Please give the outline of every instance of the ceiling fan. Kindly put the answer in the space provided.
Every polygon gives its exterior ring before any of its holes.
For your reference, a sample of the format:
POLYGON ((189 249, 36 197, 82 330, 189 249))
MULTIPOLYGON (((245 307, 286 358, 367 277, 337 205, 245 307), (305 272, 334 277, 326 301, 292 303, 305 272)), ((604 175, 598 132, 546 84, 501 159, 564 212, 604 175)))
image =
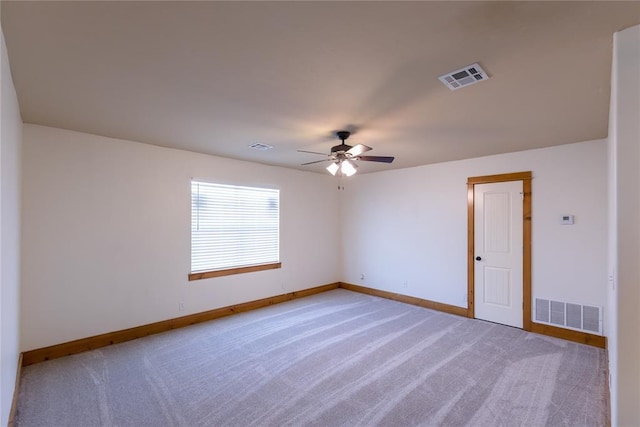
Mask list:
POLYGON ((344 143, 352 133, 348 131, 337 131, 336 136, 342 143, 332 147, 330 154, 301 150, 296 151, 301 152, 328 156, 326 159, 304 163, 301 165, 306 165, 329 161, 333 162, 326 168, 332 175, 345 176, 351 176, 356 173, 357 165, 354 161, 369 161, 387 163, 393 163, 394 157, 390 156, 363 156, 362 154, 373 149, 363 144, 358 144, 353 147, 344 143))

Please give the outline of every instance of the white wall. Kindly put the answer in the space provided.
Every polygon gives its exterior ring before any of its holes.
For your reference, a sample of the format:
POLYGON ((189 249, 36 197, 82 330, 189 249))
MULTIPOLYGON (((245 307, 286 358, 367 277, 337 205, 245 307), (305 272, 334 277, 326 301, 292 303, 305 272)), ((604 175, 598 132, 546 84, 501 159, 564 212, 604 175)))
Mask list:
POLYGON ((610 203, 609 244, 611 286, 609 290, 610 309, 617 314, 612 321, 608 340, 611 380, 612 426, 640 426, 640 309, 640 192, 640 26, 636 26, 614 34, 614 44, 609 145, 610 171, 609 178, 611 194, 610 203))
POLYGON ((17 365, 19 356, 19 260, 20 246, 19 238, 20 222, 20 166, 21 132, 22 124, 16 95, 10 71, 4 37, 0 29, 0 184, 0 384, 0 425, 7 425, 13 396, 17 365))
POLYGON ((521 152, 356 176, 347 183, 343 202, 344 245, 345 249, 343 279, 348 282, 388 291, 401 293, 452 305, 466 307, 467 279, 467 177, 524 171, 533 171, 532 190, 532 280, 533 296, 599 306, 606 306, 607 254, 607 142, 601 140, 521 152), (575 214, 575 226, 559 225, 562 214, 575 214), (366 276, 360 281, 360 273, 366 276))
POLYGON ((331 176, 310 173, 238 161, 40 126, 25 124, 23 132, 23 178, 22 351, 240 303, 339 281, 340 255, 337 251, 339 195, 331 176), (223 183, 274 187, 281 189, 281 269, 188 282, 190 267, 190 177, 223 183), (179 302, 184 302, 185 311, 179 311, 179 302))

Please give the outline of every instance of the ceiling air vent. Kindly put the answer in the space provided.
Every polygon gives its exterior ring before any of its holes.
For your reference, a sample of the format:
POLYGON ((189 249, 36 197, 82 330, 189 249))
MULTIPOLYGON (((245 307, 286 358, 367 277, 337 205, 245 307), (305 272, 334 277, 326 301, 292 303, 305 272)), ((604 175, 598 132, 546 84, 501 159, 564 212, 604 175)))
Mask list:
POLYGON ((259 143, 256 143, 249 145, 249 149, 250 148, 263 151, 268 150, 273 148, 274 147, 266 144, 259 143))
POLYGON ((488 79, 489 77, 477 62, 468 66, 459 69, 441 76, 439 78, 449 89, 454 90, 480 82, 488 79))

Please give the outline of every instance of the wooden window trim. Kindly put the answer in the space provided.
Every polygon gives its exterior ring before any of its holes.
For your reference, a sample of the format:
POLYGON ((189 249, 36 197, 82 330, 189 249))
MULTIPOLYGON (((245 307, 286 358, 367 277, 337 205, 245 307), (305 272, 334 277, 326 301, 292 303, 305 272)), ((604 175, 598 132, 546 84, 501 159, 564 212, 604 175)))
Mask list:
POLYGON ((278 263, 273 263, 249 266, 239 267, 217 270, 207 271, 194 273, 190 273, 188 277, 189 281, 199 280, 203 279, 226 276, 245 273, 260 271, 266 270, 277 269, 281 268, 281 262, 276 262, 278 263))

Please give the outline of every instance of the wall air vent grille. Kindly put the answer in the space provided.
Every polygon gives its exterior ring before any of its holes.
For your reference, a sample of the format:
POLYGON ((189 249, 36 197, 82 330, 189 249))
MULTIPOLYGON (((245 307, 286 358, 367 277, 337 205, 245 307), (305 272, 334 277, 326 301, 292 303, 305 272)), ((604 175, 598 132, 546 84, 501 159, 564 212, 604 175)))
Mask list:
POLYGON ((478 63, 475 63, 470 65, 448 73, 439 77, 440 81, 451 90, 455 90, 490 78, 478 63))
POLYGON ((582 329, 582 305, 567 303, 566 312, 567 310, 567 326, 577 329, 582 329))
POLYGON ((535 318, 536 322, 540 322, 549 323, 550 321, 549 300, 539 299, 536 302, 536 311, 535 309, 536 316, 535 318))
POLYGON ((541 323, 595 334, 602 335, 602 307, 582 305, 578 304, 538 298, 535 298, 535 306, 534 310, 536 323, 541 323))
POLYGON ((600 311, 600 307, 587 306, 583 306, 583 329, 591 332, 600 333, 601 328, 600 311))
POLYGON ((551 305, 551 318, 550 323, 556 325, 565 326, 565 304, 561 302, 555 301, 550 301, 551 305))

